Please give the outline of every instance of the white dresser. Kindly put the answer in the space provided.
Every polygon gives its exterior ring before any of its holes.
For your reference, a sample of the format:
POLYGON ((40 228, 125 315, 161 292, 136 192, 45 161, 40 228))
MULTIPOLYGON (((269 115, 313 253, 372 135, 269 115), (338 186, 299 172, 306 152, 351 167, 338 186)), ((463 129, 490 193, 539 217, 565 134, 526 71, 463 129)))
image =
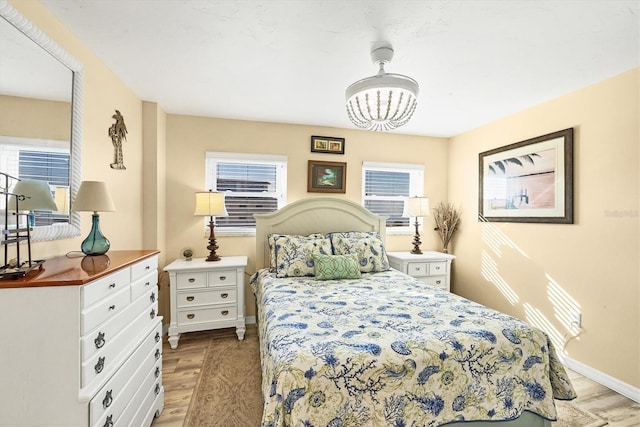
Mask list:
POLYGON ((111 251, 107 255, 79 258, 61 257, 44 262, 42 270, 36 270, 23 279, 0 282, 0 426, 87 426, 92 427, 149 426, 154 418, 162 412, 164 390, 162 384, 162 318, 157 315, 158 251, 111 251))
POLYGON ((455 256, 448 254, 432 251, 426 251, 421 254, 413 254, 409 252, 388 252, 387 254, 391 267, 418 279, 432 286, 436 286, 450 292, 450 271, 451 263, 455 256))
POLYGON ((219 261, 206 262, 204 258, 195 258, 190 260, 180 259, 173 262, 163 269, 169 273, 170 280, 171 308, 171 318, 168 332, 170 345, 172 349, 176 348, 181 333, 204 330, 234 327, 239 340, 244 339, 245 330, 244 283, 245 270, 247 263, 247 256, 222 257, 219 261))

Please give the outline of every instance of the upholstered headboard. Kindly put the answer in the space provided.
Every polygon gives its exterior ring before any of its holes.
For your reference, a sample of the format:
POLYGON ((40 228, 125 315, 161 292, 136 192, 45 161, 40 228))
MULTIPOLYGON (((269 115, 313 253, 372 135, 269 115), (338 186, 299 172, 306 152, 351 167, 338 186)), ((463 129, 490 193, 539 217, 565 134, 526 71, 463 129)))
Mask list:
POLYGON ((378 231, 384 243, 386 236, 386 217, 373 214, 361 205, 347 199, 331 197, 315 197, 300 200, 292 203, 275 212, 264 214, 255 214, 256 222, 256 270, 269 266, 269 260, 268 235, 272 233, 306 235, 313 233, 322 233, 346 231, 378 231))

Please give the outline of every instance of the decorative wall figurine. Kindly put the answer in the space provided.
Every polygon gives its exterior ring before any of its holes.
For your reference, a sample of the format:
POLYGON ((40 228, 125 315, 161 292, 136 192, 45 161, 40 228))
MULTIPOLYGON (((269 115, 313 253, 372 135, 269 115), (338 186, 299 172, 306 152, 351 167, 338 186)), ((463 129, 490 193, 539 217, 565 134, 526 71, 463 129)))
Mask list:
POLYGON ((115 156, 114 162, 109 165, 113 169, 118 169, 122 170, 126 169, 123 160, 122 142, 126 139, 127 129, 124 122, 124 118, 118 110, 115 110, 115 114, 112 117, 116 122, 110 126, 108 133, 114 146, 115 156))

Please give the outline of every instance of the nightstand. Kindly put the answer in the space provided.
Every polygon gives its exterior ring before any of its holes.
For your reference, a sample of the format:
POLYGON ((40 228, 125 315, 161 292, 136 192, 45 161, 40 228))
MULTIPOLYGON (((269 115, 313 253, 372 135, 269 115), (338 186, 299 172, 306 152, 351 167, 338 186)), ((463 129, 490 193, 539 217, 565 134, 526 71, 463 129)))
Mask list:
POLYGON ((179 259, 166 266, 164 270, 169 273, 170 281, 170 296, 171 318, 168 332, 170 345, 172 349, 176 348, 181 333, 230 327, 235 327, 238 340, 243 340, 245 331, 244 304, 244 279, 247 262, 247 256, 224 257, 219 261, 206 262, 204 258, 196 258, 189 260, 179 259))
POLYGON ((402 272, 418 279, 432 286, 435 286, 450 292, 450 271, 451 263, 455 256, 448 254, 432 251, 426 251, 421 254, 413 254, 409 252, 388 252, 387 254, 391 267, 402 272))

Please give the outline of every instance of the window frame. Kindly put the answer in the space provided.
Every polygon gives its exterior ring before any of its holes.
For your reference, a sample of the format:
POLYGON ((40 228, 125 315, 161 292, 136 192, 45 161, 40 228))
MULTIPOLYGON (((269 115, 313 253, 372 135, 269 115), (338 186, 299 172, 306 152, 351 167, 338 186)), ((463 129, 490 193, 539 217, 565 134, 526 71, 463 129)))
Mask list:
MULTIPOLYGON (((374 162, 364 161, 362 164, 362 171, 361 204, 366 207, 365 201, 378 199, 382 200, 407 200, 406 196, 390 196, 379 198, 379 196, 366 196, 367 171, 376 171, 402 173, 409 173, 409 197, 424 196, 424 188, 425 164, 402 163, 386 162, 374 162)), ((386 226, 386 234, 391 235, 415 234, 415 218, 407 217, 408 219, 408 226, 386 226)), ((423 218, 419 218, 419 227, 421 231, 423 227, 423 218)))
MULTIPOLYGON (((287 202, 287 167, 288 157, 284 155, 224 152, 206 151, 205 165, 206 171, 205 184, 207 190, 217 191, 216 175, 218 163, 259 164, 264 164, 276 166, 276 191, 268 194, 273 194, 277 201, 277 209, 284 207, 287 202)), ((227 236, 255 236, 256 231, 255 226, 251 227, 225 227, 216 225, 215 231, 216 235, 227 236)), ((209 217, 205 217, 203 222, 205 233, 209 234, 209 217)), ((252 192, 241 192, 235 194, 243 194, 247 196, 258 193, 252 192)), ((230 194, 235 192, 225 191, 225 197, 230 194)))

